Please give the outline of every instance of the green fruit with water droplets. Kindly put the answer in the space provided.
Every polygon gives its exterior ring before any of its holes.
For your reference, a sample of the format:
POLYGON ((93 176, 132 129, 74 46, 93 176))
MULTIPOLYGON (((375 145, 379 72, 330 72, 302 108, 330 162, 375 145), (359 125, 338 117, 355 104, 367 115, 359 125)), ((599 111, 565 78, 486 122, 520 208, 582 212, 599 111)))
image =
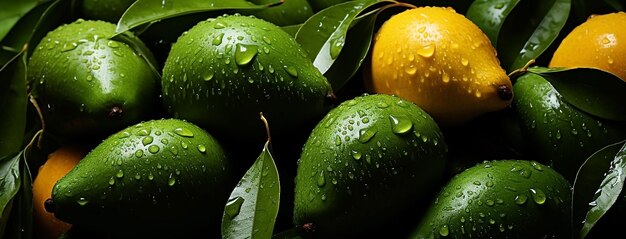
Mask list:
POLYGON ((160 119, 137 124, 110 136, 95 148, 71 171, 56 183, 52 193, 51 208, 57 218, 109 238, 125 238, 135 236, 145 237, 182 236, 204 236, 208 238, 218 238, 220 233, 220 222, 225 204, 233 185, 228 160, 222 147, 210 134, 193 124, 175 119, 160 119))
POLYGON ((420 207, 414 203, 420 200, 427 202, 431 200, 444 173, 444 166, 447 159, 447 146, 438 126, 429 115, 414 104, 394 96, 380 94, 362 96, 344 102, 325 116, 314 129, 304 146, 297 168, 294 211, 294 221, 296 225, 313 230, 318 238, 339 238, 354 237, 358 235, 371 236, 381 232, 388 236, 389 229, 398 225, 398 215, 404 215, 420 207))
POLYGON ((529 152, 540 162, 550 165, 564 176, 572 183, 579 168, 589 156, 605 146, 617 142, 626 138, 626 125, 597 118, 570 105, 558 91, 545 79, 538 74, 528 73, 518 79, 513 88, 515 96, 514 107, 520 120, 520 124, 529 152))
POLYGON ((468 169, 453 177, 441 190, 414 232, 409 238, 415 239, 428 238, 570 238, 570 225, 571 192, 569 183, 562 175, 550 168, 534 161, 510 160, 497 160, 484 162, 468 169))
MULTIPOLYGON (((78 20, 72 23, 61 26, 47 34, 36 47, 28 64, 28 78, 29 86, 42 111, 47 131, 63 138, 70 138, 94 136, 103 137, 149 117, 154 107, 154 102, 158 100, 157 92, 158 76, 151 68, 148 62, 126 43, 110 39, 115 33, 115 25, 106 22, 78 20)), ((133 42, 140 45, 144 44, 139 39, 129 34, 133 42)))
POLYGON ((330 107, 326 99, 333 94, 327 79, 313 65, 304 51, 292 37, 273 24, 251 16, 230 15, 210 19, 199 23, 181 36, 173 46, 164 66, 162 84, 164 103, 168 112, 176 118, 185 119, 206 128, 211 132, 245 141, 265 137, 265 132, 259 119, 259 112, 263 113, 272 126, 273 133, 287 132, 305 124, 319 120, 330 107))

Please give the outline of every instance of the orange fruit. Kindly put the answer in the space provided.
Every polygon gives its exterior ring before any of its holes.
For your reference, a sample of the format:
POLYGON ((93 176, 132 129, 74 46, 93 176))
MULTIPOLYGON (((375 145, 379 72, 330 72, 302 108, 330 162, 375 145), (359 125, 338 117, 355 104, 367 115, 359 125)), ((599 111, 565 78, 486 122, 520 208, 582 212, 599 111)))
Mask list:
POLYGON ((36 237, 44 239, 55 239, 68 230, 72 226, 55 218, 54 214, 46 211, 44 207, 45 201, 50 198, 53 187, 57 181, 65 175, 85 156, 88 151, 86 147, 75 145, 64 145, 49 155, 45 163, 40 167, 37 175, 33 183, 33 203, 34 219, 36 231, 36 237))
POLYGON ((598 15, 593 15, 584 22, 571 31, 563 40, 555 52, 549 64, 550 67, 581 67, 594 68, 606 71, 615 75, 626 81, 626 13, 621 12, 598 15))
POLYGON ((434 7, 420 7, 402 12, 393 16, 384 23, 377 33, 373 45, 371 61, 371 77, 366 77, 366 86, 371 93, 381 93, 395 95, 413 102, 434 118, 440 125, 447 126, 463 124, 485 113, 502 109, 510 105, 512 97, 512 84, 506 73, 501 67, 494 48, 485 34, 473 23, 462 15, 455 12, 452 8, 434 7))

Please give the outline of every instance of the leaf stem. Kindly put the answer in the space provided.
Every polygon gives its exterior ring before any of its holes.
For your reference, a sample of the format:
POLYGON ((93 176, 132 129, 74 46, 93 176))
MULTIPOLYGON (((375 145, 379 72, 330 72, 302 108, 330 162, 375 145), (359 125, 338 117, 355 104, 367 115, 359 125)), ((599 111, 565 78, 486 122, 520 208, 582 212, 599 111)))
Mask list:
POLYGON ((513 78, 515 76, 523 74, 527 72, 528 72, 528 68, 533 64, 535 63, 535 59, 531 59, 521 68, 515 70, 508 74, 509 78, 513 78))
POLYGON ((39 117, 41 125, 41 128, 39 136, 37 143, 37 146, 40 150, 42 147, 43 139, 43 135, 46 129, 46 125, 45 122, 41 109, 38 104, 34 97, 29 92, 29 100, 35 109, 39 117))

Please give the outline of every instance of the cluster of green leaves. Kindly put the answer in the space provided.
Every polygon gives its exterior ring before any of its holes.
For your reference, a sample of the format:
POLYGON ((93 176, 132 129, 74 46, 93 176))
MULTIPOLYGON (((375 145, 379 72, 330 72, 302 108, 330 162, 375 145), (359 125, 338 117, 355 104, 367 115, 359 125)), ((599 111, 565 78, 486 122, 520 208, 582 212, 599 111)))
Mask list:
MULTIPOLYGON (((527 68, 529 61, 535 60, 543 66, 559 40, 592 12, 624 10, 624 3, 616 0, 555 0, 537 1, 505 0, 476 0, 466 9, 457 9, 480 27, 487 35, 496 49, 503 68, 516 74, 537 74, 548 80, 564 96, 568 103, 583 111, 600 118, 615 121, 626 121, 626 109, 621 104, 626 101, 626 84, 615 76, 597 69, 554 69, 538 67, 527 68)), ((0 127, 0 238, 32 238, 31 173, 29 154, 43 127, 36 114, 28 114, 33 107, 29 105, 26 83, 27 61, 32 49, 47 32, 75 18, 75 0, 0 0, 0 67, 0 109, 4 114, 0 127)), ((284 27, 308 53, 311 61, 327 78, 337 92, 362 70, 372 44, 373 36, 379 26, 390 15, 388 9, 405 9, 413 6, 401 0, 355 0, 338 4, 319 11, 302 23, 284 27)), ((278 171, 269 151, 269 138, 262 153, 234 189, 225 209, 222 225, 223 238, 269 238, 274 234, 273 230, 280 203, 280 192, 279 181, 278 171)), ((582 239, 616 201, 622 191, 625 178, 626 160, 626 143, 622 142, 606 147, 589 157, 579 170, 574 186, 572 213, 576 227, 581 229, 579 234, 582 239)), ((152 0, 138 0, 127 9, 117 24, 117 39, 124 41, 124 33, 130 31, 140 34, 155 25, 178 17, 210 12, 216 13, 261 10, 281 5, 281 1, 258 5, 246 0, 189 0, 176 2, 152 0)), ((294 230, 274 235, 275 238, 296 238, 299 234, 294 230)), ((149 49, 137 49, 141 54, 151 54, 149 49)), ((452 5, 451 1, 438 1, 440 5, 452 5)), ((159 72, 156 62, 152 62, 155 72, 159 72)), ((424 0, 423 5, 433 4, 424 0)))

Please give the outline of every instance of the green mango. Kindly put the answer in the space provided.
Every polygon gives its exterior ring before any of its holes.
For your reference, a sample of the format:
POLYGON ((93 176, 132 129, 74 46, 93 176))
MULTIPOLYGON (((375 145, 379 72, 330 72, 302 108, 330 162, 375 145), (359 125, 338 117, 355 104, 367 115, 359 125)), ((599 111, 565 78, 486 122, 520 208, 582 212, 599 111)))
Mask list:
POLYGON ((414 232, 409 238, 570 238, 571 202, 571 195, 570 184, 562 175, 550 168, 534 161, 510 160, 494 160, 481 163, 470 168, 455 176, 443 187, 414 232))
POLYGON ((388 237, 390 229, 398 225, 398 217, 414 210, 416 201, 422 200, 426 202, 431 200, 444 173, 447 151, 447 145, 438 126, 430 116, 414 104, 394 96, 379 94, 358 97, 344 102, 325 116, 313 130, 303 148, 298 165, 295 182, 294 223, 298 226, 314 232, 316 238, 355 238, 359 236, 372 236, 382 232, 388 237))
POLYGON ((82 0, 82 4, 81 8, 82 16, 87 19, 101 20, 113 23, 117 23, 123 14, 129 6, 133 4, 137 0, 82 0))
POLYGON ((590 155, 607 145, 626 139, 626 127, 609 121, 597 118, 576 108, 565 101, 560 93, 545 79, 538 74, 528 73, 518 78, 513 88, 515 97, 513 103, 520 121, 520 126, 526 142, 527 151, 541 163, 548 164, 563 175, 572 183, 580 166, 590 155))
POLYGON ((308 0, 314 11, 314 12, 318 12, 322 10, 331 6, 346 2, 351 1, 353 0, 308 0))
POLYGON ((174 119, 160 119, 137 124, 112 135, 97 146, 77 164, 75 168, 57 182, 53 188, 52 197, 46 208, 53 212, 57 218, 108 238, 118 238, 180 236, 205 236, 205 238, 218 238, 220 233, 220 223, 224 207, 233 185, 228 158, 219 142, 204 130, 190 123, 174 119))
MULTIPOLYGON (((46 35, 35 49, 28 64, 28 80, 29 86, 42 111, 46 125, 46 129, 63 138, 82 138, 90 136, 106 136, 149 117, 158 98, 157 92, 159 79, 146 61, 126 43, 109 39, 115 32, 115 25, 101 21, 85 21, 80 19, 72 23, 60 26, 46 35)), ((137 44, 143 44, 138 38, 131 38, 137 44)))
POLYGON ((274 24, 251 16, 229 15, 210 19, 199 23, 181 36, 173 46, 164 66, 162 84, 163 99, 167 112, 177 118, 184 119, 204 127, 212 133, 243 141, 265 139, 265 132, 259 117, 261 111, 272 125, 273 133, 286 133, 298 127, 320 119, 331 108, 327 100, 333 93, 328 81, 313 65, 296 41, 274 24))
MULTIPOLYGON (((287 0, 289 1, 284 1, 281 5, 272 7, 258 11, 254 11, 250 12, 246 11, 241 12, 247 14, 252 14, 257 17, 263 19, 272 23, 279 26, 283 26, 294 25, 299 24, 304 22, 313 15, 313 12, 310 4, 305 0, 287 0)), ((250 0, 250 2, 261 5, 261 4, 265 4, 276 3, 276 0, 250 0)))

